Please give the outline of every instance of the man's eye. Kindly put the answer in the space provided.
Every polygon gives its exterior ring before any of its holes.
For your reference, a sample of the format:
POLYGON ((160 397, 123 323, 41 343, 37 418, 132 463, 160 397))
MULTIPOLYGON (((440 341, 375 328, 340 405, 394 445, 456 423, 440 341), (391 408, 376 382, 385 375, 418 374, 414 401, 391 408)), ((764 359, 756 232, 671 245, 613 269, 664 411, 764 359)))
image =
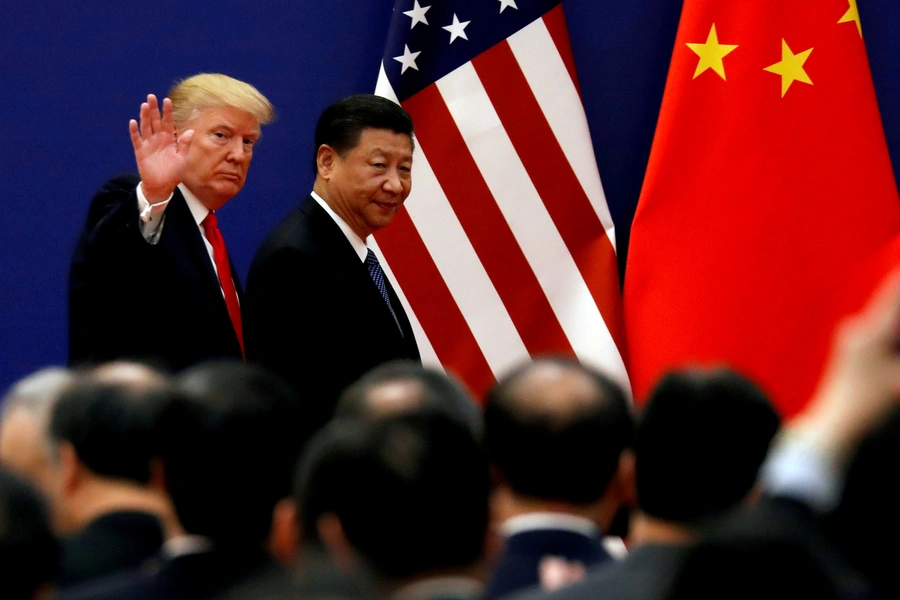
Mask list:
POLYGON ((246 146, 251 147, 255 144, 255 140, 251 139, 244 139, 243 142, 246 146))

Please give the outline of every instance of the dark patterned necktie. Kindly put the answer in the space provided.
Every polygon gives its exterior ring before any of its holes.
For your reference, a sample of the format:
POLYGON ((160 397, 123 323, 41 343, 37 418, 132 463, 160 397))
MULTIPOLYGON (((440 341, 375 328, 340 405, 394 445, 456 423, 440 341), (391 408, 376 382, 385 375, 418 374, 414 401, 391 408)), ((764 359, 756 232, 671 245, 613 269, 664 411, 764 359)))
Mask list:
POLYGON ((371 278, 382 296, 394 319, 396 324, 402 335, 402 330, 388 295, 384 272, 381 267, 377 257, 371 249, 368 248, 365 263, 371 278))

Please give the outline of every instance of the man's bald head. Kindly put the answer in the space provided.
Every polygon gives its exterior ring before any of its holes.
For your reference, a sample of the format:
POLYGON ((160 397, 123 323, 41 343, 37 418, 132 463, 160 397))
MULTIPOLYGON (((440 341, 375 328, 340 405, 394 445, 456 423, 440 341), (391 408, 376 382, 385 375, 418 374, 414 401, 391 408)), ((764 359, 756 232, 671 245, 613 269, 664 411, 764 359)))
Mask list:
POLYGON ((620 388, 608 377, 573 360, 564 358, 543 358, 519 367, 500 379, 487 396, 485 410, 485 437, 487 449, 495 465, 516 493, 534 498, 584 504, 592 503, 600 498, 618 467, 620 456, 631 440, 633 423, 629 404, 620 388))
POLYGON ((54 405, 65 388, 73 382, 75 376, 66 369, 52 367, 40 370, 21 380, 12 387, 2 401, 2 416, 0 420, 0 464, 29 481, 46 494, 50 491, 49 472, 51 449, 48 433, 50 415, 54 405))

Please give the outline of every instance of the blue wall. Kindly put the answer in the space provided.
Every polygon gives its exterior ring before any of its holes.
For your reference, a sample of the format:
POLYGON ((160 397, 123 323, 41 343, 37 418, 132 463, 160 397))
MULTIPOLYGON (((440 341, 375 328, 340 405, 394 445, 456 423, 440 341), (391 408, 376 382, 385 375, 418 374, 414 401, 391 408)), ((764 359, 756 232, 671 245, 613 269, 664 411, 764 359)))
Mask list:
MULTIPOLYGON (((311 186, 312 133, 316 117, 327 104, 347 94, 373 91, 394 0, 355 0, 238 2, 234 0, 142 3, 17 1, 6 0, 0 49, 0 89, 3 93, 0 130, 5 146, 0 168, 0 201, 5 222, 0 227, 0 341, 0 390, 41 365, 65 363, 66 355, 66 290, 69 259, 93 192, 112 174, 135 171, 127 127, 148 92, 163 96, 174 80, 203 71, 222 72, 253 83, 272 100, 279 119, 265 129, 243 192, 221 211, 220 223, 239 272, 245 276, 254 252, 265 235, 311 186)), ((628 227, 640 189, 681 7, 681 0, 563 0, 602 179, 619 233, 620 253, 624 258, 628 227)), ((900 155, 899 41, 890 31, 900 24, 900 2, 886 1, 859 3, 889 139, 896 156, 900 155)))

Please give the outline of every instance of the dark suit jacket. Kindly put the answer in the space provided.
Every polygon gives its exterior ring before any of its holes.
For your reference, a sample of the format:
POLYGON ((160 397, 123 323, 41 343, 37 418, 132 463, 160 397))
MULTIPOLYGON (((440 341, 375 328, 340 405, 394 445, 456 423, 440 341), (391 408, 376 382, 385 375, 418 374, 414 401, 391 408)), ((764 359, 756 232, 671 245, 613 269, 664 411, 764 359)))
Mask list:
POLYGON ((558 557, 570 562, 582 563, 586 570, 592 570, 613 559, 603 547, 600 537, 588 536, 570 530, 558 529, 534 529, 520 532, 510 536, 506 540, 503 552, 491 576, 485 595, 485 600, 494 600, 535 586, 540 583, 540 562, 546 557, 558 557))
POLYGON ((245 334, 248 359, 258 361, 291 381, 314 412, 311 416, 313 427, 323 424, 332 416, 337 398, 343 389, 373 367, 393 359, 419 359, 418 348, 407 317, 397 296, 387 279, 388 294, 400 324, 399 328, 363 263, 339 227, 322 207, 309 195, 266 239, 253 261, 247 283, 245 334))
POLYGON ((119 511, 100 516, 74 535, 61 540, 60 572, 56 582, 59 588, 71 586, 126 570, 136 569, 149 559, 157 554, 164 540, 164 532, 156 516, 143 512, 119 511))
POLYGON ((206 599, 263 600, 269 598, 291 598, 292 585, 289 574, 261 550, 243 550, 237 551, 214 550, 184 555, 173 558, 161 558, 155 563, 150 563, 143 568, 65 591, 57 596, 58 600, 200 600, 206 599))
MULTIPOLYGON (((147 244, 140 232, 136 190, 139 179, 135 174, 113 178, 94 197, 72 261, 69 286, 69 364, 99 362, 127 358, 151 358, 176 371, 205 359, 220 357, 241 357, 241 352, 216 275, 198 227, 180 191, 176 189, 167 209, 158 245, 147 244)), ((232 267, 232 273, 240 298, 241 292, 232 267)))

